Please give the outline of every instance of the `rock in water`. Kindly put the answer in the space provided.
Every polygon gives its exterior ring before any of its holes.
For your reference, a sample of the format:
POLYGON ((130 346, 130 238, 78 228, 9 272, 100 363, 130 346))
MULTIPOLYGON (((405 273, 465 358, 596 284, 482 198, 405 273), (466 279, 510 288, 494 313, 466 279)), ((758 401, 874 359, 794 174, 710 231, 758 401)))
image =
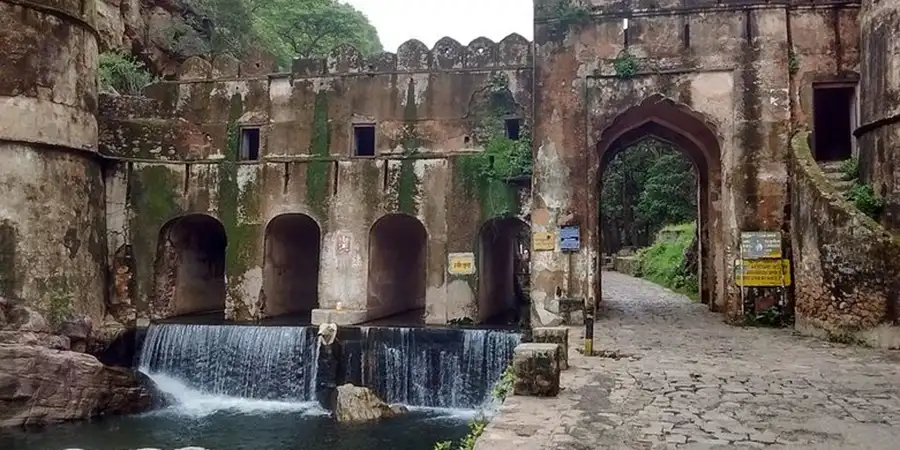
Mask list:
POLYGON ((0 426, 40 425, 70 420, 84 419, 105 414, 126 414, 144 411, 152 407, 151 382, 142 375, 129 369, 106 367, 91 355, 69 351, 59 351, 36 345, 0 344, 0 426))
POLYGON ((354 423, 363 422, 396 416, 407 412, 407 408, 401 405, 388 405, 380 399, 368 388, 355 386, 351 384, 345 384, 337 388, 334 416, 338 422, 347 423, 354 423))

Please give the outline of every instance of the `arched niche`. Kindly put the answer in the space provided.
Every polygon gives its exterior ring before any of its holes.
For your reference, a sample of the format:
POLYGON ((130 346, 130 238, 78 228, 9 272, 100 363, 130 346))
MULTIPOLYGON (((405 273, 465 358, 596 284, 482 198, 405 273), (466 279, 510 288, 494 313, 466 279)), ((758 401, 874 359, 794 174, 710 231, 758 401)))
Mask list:
POLYGON ((370 319, 389 316, 424 308, 425 304, 426 284, 427 233, 423 224, 415 217, 403 214, 390 214, 381 218, 371 227, 369 235, 368 282, 367 308, 370 313, 370 319))
POLYGON ((316 221, 308 215, 296 213, 278 215, 270 221, 265 230, 265 254, 263 276, 263 316, 270 317, 293 314, 306 314, 318 307, 318 293, 321 247, 321 231, 316 221))
POLYGON ((529 272, 528 260, 530 228, 526 223, 516 217, 500 217, 489 220, 481 227, 478 238, 478 316, 475 320, 479 323, 499 323, 521 322, 524 314, 528 314, 528 290, 526 285, 529 272))

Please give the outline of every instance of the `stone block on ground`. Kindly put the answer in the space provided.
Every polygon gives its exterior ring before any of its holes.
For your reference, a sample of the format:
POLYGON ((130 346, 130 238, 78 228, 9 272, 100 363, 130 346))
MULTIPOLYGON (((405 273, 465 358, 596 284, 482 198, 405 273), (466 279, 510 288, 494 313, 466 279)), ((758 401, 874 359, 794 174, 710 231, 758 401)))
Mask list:
POLYGON ((559 345, 552 343, 525 343, 517 346, 514 351, 513 362, 513 369, 515 376, 513 391, 515 395, 545 397, 553 397, 558 395, 560 388, 559 345))
POLYGON ((565 327, 539 327, 533 329, 533 343, 546 343, 557 344, 560 346, 559 357, 559 366, 560 370, 566 370, 568 367, 568 342, 569 330, 565 327))
POLYGON ((336 420, 342 423, 359 423, 393 417, 408 412, 403 405, 390 405, 381 400, 371 389, 350 384, 337 387, 333 414, 336 420))

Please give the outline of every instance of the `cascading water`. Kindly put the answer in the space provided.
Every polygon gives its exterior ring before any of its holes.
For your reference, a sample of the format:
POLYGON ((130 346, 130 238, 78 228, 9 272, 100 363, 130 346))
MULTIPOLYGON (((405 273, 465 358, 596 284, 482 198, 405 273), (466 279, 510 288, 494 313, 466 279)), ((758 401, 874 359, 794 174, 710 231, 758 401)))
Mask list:
POLYGON ((140 371, 171 384, 171 379, 178 380, 189 388, 205 394, 237 398, 294 402, 309 402, 315 399, 316 370, 319 349, 315 329, 310 327, 268 327, 187 325, 165 324, 150 327, 140 355, 140 371))
POLYGON ((345 376, 353 383, 353 373, 358 373, 361 383, 373 389, 381 398, 390 403, 401 403, 412 406, 464 409, 481 408, 490 400, 490 390, 511 361, 514 348, 520 341, 519 334, 497 330, 395 328, 370 328, 362 331, 360 352, 344 352, 345 376))

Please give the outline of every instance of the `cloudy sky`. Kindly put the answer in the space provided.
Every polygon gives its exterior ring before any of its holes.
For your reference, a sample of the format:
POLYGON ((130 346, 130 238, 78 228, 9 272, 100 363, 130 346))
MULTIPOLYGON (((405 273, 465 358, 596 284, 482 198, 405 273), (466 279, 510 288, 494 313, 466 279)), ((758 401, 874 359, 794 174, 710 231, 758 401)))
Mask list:
POLYGON ((532 0, 343 0, 365 13, 378 31, 385 50, 394 52, 400 44, 409 39, 414 38, 421 40, 431 48, 440 37, 449 36, 465 45, 479 36, 485 36, 497 42, 514 31, 532 40, 532 0))

